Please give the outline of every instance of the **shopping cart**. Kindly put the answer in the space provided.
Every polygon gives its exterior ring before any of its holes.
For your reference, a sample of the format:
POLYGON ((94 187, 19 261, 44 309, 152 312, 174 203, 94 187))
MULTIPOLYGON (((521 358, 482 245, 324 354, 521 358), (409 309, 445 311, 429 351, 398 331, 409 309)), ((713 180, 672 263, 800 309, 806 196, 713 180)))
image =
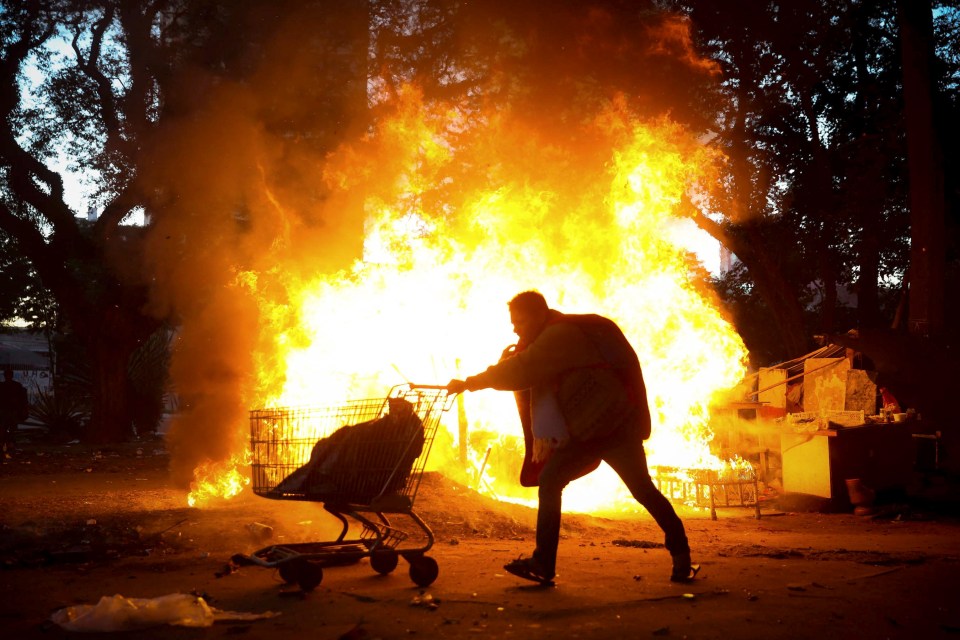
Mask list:
POLYGON ((303 407, 254 410, 250 413, 253 491, 256 495, 272 499, 322 502, 325 510, 341 521, 342 529, 335 541, 271 545, 250 554, 233 555, 234 564, 276 568, 284 582, 297 584, 307 592, 321 584, 324 568, 355 563, 366 556, 375 572, 385 575, 397 568, 400 556, 409 563, 409 578, 421 588, 432 584, 440 572, 436 560, 425 555, 435 542, 432 530, 412 509, 441 415, 451 407, 453 397, 442 386, 405 384, 393 387, 386 398, 348 401, 339 405, 321 408, 303 407), (413 526, 403 531, 388 516, 401 515, 413 526), (358 537, 348 538, 351 523, 361 526, 358 537))

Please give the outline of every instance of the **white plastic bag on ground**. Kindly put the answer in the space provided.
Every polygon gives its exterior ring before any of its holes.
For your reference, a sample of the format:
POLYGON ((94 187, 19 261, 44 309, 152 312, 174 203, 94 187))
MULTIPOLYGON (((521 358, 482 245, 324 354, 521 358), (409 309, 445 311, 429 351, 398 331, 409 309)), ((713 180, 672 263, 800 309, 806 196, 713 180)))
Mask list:
POLYGON ((118 594, 111 597, 105 596, 95 605, 77 605, 58 610, 51 616, 51 620, 68 631, 122 631, 162 625, 170 625, 192 627, 208 627, 219 621, 246 621, 272 617, 279 614, 271 612, 256 614, 223 611, 210 607, 202 597, 185 594, 172 594, 150 599, 128 598, 118 594))

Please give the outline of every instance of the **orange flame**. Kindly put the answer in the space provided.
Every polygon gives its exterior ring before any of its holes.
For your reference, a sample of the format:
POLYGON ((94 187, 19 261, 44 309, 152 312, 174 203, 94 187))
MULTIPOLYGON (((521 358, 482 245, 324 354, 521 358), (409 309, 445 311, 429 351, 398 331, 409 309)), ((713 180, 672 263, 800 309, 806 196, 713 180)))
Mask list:
POLYGON ((250 477, 241 471, 248 463, 248 456, 241 454, 223 463, 211 462, 201 466, 194 471, 195 480, 192 484, 187 499, 188 507, 201 506, 213 498, 232 498, 240 494, 250 483, 250 477))
MULTIPOLYGON (((342 149, 332 157, 323 177, 345 203, 362 201, 367 220, 362 258, 347 271, 301 280, 289 274, 280 297, 253 273, 243 274, 238 283, 259 301, 263 350, 258 356, 259 406, 323 405, 382 395, 398 382, 437 383, 475 373, 496 361, 503 348, 514 341, 505 303, 520 290, 539 289, 554 308, 573 313, 600 313, 618 321, 641 358, 654 420, 653 436, 646 446, 650 464, 690 469, 722 469, 730 464, 710 452, 710 406, 743 377, 747 352, 741 339, 694 276, 697 265, 683 246, 690 229, 676 213, 681 200, 714 181, 719 157, 669 119, 641 123, 619 103, 566 139, 552 138, 510 114, 483 117, 452 106, 429 106, 410 88, 401 97, 395 114, 359 144, 342 149)), ((536 493, 516 486, 523 445, 512 393, 481 391, 464 397, 468 425, 467 460, 460 459, 456 415, 444 415, 445 434, 434 448, 427 466, 508 500, 533 501, 536 493)), ((570 486, 565 494, 566 509, 597 512, 635 504, 606 465, 570 486)), ((237 460, 225 465, 224 476, 235 473, 237 460)), ((219 481, 202 489, 219 493, 219 481)))

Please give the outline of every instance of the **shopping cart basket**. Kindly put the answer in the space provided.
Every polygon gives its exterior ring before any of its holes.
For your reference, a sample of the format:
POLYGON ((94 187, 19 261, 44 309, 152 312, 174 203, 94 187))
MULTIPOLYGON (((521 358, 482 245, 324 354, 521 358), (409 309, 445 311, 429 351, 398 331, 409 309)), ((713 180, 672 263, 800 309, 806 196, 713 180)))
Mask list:
POLYGON ((250 414, 253 488, 255 495, 273 499, 323 502, 323 508, 343 524, 339 537, 331 541, 267 546, 249 555, 239 554, 232 557, 236 564, 277 568, 282 579, 309 592, 322 582, 324 567, 352 564, 367 556, 373 569, 380 574, 389 574, 396 568, 401 556, 409 563, 409 576, 421 588, 433 583, 440 571, 435 560, 425 555, 435 542, 431 529, 412 509, 442 412, 449 410, 453 398, 443 386, 406 384, 393 387, 386 398, 348 401, 339 405, 321 408, 301 407, 253 410, 250 414), (388 515, 402 515, 414 525, 413 535, 392 523, 388 515), (348 539, 351 522, 360 526, 359 536, 348 539))

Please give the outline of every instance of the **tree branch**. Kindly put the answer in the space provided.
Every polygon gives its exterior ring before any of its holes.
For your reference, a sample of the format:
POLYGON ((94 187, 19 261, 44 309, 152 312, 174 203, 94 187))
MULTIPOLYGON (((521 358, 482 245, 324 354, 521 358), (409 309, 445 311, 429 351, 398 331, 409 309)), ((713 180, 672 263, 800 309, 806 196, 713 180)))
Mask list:
POLYGON ((127 187, 119 192, 110 202, 106 204, 97 221, 95 226, 98 237, 105 237, 112 233, 127 216, 138 206, 142 204, 135 194, 133 188, 127 187))
POLYGON ((53 291, 62 305, 78 309, 82 304, 81 288, 66 266, 62 253, 48 243, 35 225, 12 212, 6 203, 0 202, 0 227, 16 240, 25 254, 30 256, 30 261, 40 278, 44 286, 53 291))
POLYGON ((17 142, 5 119, 0 131, 0 156, 8 167, 9 175, 9 184, 14 194, 40 212, 55 229, 63 233, 76 233, 75 213, 67 206, 64 197, 64 189, 62 177, 23 149, 17 142), (44 183, 50 189, 48 194, 38 186, 37 181, 44 183))
POLYGON ((52 36, 55 30, 53 24, 48 24, 44 30, 35 37, 32 36, 34 25, 39 16, 39 10, 29 15, 23 26, 24 33, 21 38, 6 49, 0 65, 0 141, 0 163, 8 168, 11 187, 16 195, 42 213, 56 227, 68 222, 73 224, 73 215, 64 202, 64 188, 61 176, 28 153, 17 143, 17 137, 11 127, 12 115, 20 103, 20 94, 18 80, 21 66, 32 50, 41 45, 52 36), (37 186, 36 180, 43 182, 49 190, 47 194, 37 186))
MULTIPOLYGON (((2 84, 0 88, 0 112, 8 117, 19 103, 20 97, 20 89, 17 79, 20 68, 26 58, 32 50, 43 43, 52 36, 55 30, 53 24, 48 24, 46 28, 33 39, 31 30, 32 24, 24 25, 25 33, 21 39, 5 48, 0 59, 0 80, 2 84)), ((33 22, 38 18, 39 12, 30 15, 28 22, 33 22)))
POLYGON ((108 137, 113 143, 113 148, 121 148, 123 141, 122 131, 110 79, 106 77, 98 65, 103 43, 104 34, 112 21, 114 16, 114 8, 110 5, 99 20, 95 22, 92 31, 92 41, 89 55, 85 61, 77 43, 79 32, 75 34, 73 46, 77 59, 79 69, 96 84, 100 112, 108 137))

